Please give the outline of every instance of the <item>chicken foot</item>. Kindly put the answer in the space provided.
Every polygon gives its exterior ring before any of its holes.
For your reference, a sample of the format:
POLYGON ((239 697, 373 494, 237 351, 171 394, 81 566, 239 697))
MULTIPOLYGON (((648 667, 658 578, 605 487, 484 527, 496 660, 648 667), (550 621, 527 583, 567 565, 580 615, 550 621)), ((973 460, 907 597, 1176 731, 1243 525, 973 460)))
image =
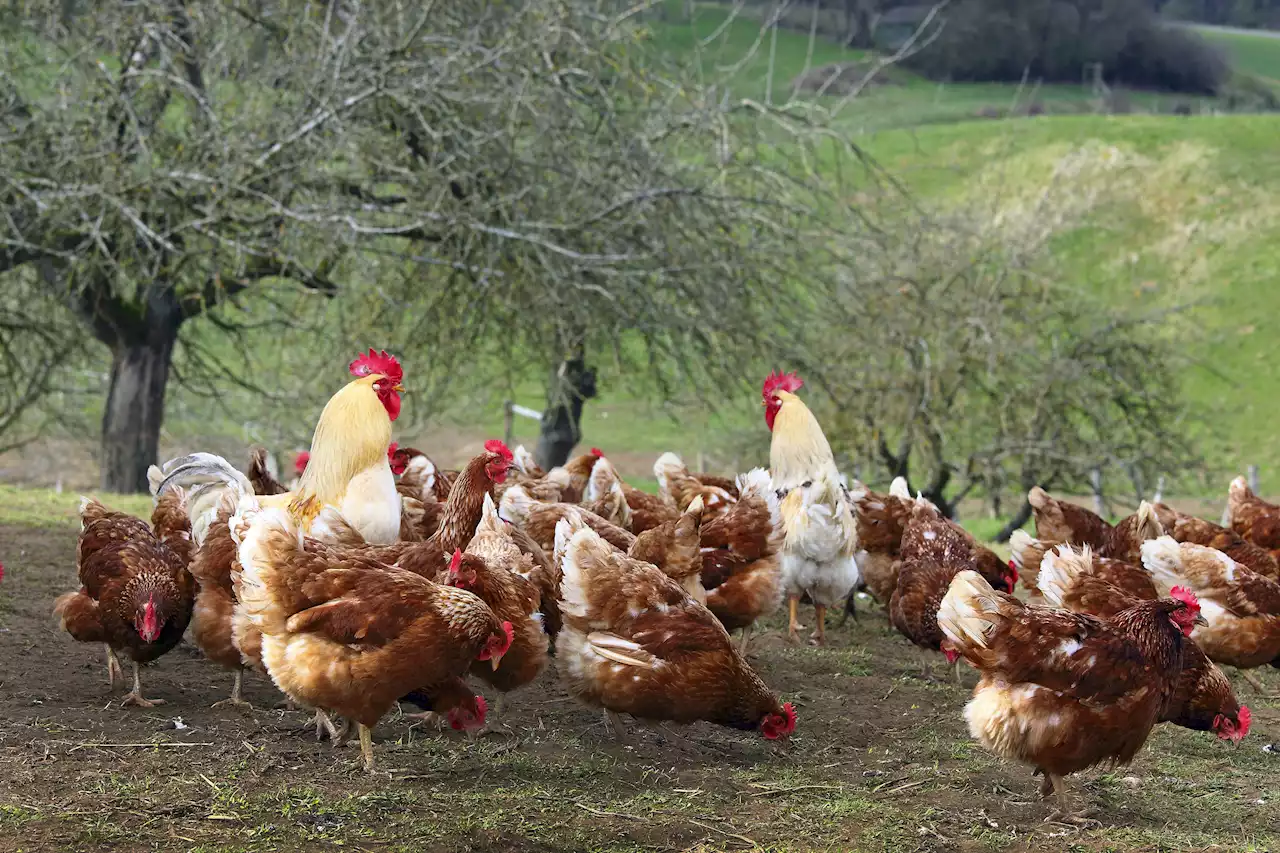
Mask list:
POLYGON ((316 736, 317 741, 322 740, 325 733, 327 732, 334 747, 343 746, 350 734, 351 726, 350 720, 344 720, 341 729, 337 728, 328 714, 321 709, 317 709, 315 718, 316 736))
POLYGON ((164 699, 155 699, 149 700, 143 697, 140 679, 140 668, 137 662, 132 662, 133 680, 133 690, 122 699, 122 707, 135 706, 145 708, 166 704, 164 699))
POLYGON ((1240 669, 1239 673, 1244 680, 1264 699, 1280 699, 1280 694, 1270 692, 1266 685, 1250 672, 1246 670, 1240 669))
POLYGON ((230 705, 230 706, 250 711, 254 708, 249 702, 242 699, 241 695, 243 675, 243 669, 238 669, 235 673, 233 689, 230 697, 213 704, 211 708, 218 708, 230 705))
POLYGON ((122 668, 114 651, 109 645, 104 644, 107 660, 107 669, 109 689, 113 689, 117 676, 123 683, 124 677, 122 668))
POLYGON ((603 722, 606 732, 610 732, 619 741, 625 745, 634 747, 635 743, 628 726, 620 714, 605 708, 603 722))
POLYGON ((1090 818, 1090 810, 1086 808, 1081 808, 1075 811, 1070 810, 1070 796, 1065 781, 1062 776, 1044 771, 1044 780, 1040 788, 1041 799, 1046 799, 1051 795, 1055 796, 1057 804, 1045 819, 1046 823, 1054 822, 1068 824, 1081 827, 1099 825, 1098 821, 1090 818))

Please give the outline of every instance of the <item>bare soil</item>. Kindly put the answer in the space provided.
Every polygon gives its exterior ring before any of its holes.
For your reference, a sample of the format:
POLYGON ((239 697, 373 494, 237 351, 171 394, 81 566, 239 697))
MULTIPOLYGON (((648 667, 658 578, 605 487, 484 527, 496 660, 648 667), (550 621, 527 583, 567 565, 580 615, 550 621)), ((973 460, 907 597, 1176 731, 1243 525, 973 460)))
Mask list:
MULTIPOLYGON (((636 747, 623 746, 600 727, 598 714, 569 699, 550 670, 538 683, 510 697, 502 713, 490 711, 495 730, 476 740, 416 728, 390 714, 375 731, 380 773, 362 773, 358 748, 317 743, 303 713, 270 710, 281 697, 264 675, 247 676, 244 690, 255 712, 209 708, 229 693, 232 677, 185 643, 143 672, 144 693, 169 703, 154 709, 122 708, 107 688, 102 648, 74 643, 49 616, 53 598, 74 584, 75 528, 0 526, 0 558, 6 567, 0 606, 0 850, 230 850, 597 851, 982 851, 1280 850, 1280 713, 1238 681, 1240 693, 1255 707, 1254 733, 1234 750, 1205 734, 1161 726, 1134 766, 1074 778, 1075 792, 1095 808, 1102 827, 1085 830, 1047 822, 1029 768, 996 761, 969 739, 960 713, 966 698, 940 657, 915 648, 888 628, 882 610, 869 604, 821 650, 786 646, 775 624, 753 640, 752 660, 766 681, 798 706, 800 727, 788 747, 776 748, 759 738, 702 724, 682 730, 691 743, 641 729, 636 747)), ((1263 673, 1273 690, 1280 687, 1280 672, 1263 673)))

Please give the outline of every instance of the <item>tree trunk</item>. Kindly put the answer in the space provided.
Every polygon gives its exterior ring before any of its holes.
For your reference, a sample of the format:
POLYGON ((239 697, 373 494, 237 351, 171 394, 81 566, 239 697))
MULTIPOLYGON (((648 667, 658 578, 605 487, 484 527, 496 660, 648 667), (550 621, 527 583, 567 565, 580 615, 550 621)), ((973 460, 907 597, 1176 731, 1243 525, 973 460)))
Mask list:
POLYGON ((586 367, 583 356, 579 355, 561 363, 550 379, 547 397, 547 406, 542 415, 540 435, 535 457, 540 466, 548 470, 567 461, 572 450, 581 438, 580 422, 585 400, 593 398, 596 394, 594 371, 586 367))
POLYGON ((101 454, 101 484, 105 491, 119 493, 148 493, 147 468, 157 462, 159 432, 163 421, 165 392, 177 331, 175 324, 171 327, 151 329, 147 340, 122 342, 114 346, 110 386, 102 423, 101 454))
POLYGON ((995 541, 1002 543, 1007 542, 1011 537, 1012 533, 1023 526, 1030 518, 1032 514, 1032 508, 1029 502, 1024 501, 1016 514, 999 532, 995 537, 995 541))

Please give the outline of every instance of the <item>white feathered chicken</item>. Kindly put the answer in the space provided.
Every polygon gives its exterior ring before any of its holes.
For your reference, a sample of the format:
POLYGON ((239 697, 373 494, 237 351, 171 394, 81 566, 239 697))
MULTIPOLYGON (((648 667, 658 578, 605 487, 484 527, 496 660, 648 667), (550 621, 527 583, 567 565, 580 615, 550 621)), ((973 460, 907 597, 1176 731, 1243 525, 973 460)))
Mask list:
POLYGON ((827 608, 842 604, 858 581, 856 524, 852 503, 836 467, 831 448, 814 415, 793 392, 803 386, 802 380, 794 374, 772 373, 762 385, 766 422, 772 432, 771 453, 771 474, 774 485, 782 499, 780 509, 785 535, 781 558, 783 586, 789 603, 789 640, 799 643, 797 612, 800 596, 807 594, 815 606, 816 627, 810 641, 820 646, 825 643, 825 615, 827 608))

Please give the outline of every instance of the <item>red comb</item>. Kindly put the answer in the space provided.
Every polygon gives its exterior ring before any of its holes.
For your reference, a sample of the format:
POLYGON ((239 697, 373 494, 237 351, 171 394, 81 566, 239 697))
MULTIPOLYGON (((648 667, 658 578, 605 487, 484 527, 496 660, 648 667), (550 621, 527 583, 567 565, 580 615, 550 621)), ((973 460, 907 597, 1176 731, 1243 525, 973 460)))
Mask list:
POLYGON ((1251 722, 1251 710, 1246 706, 1240 706, 1239 710, 1237 714, 1238 726, 1242 737, 1248 733, 1251 722))
POLYGON ((303 473, 309 462, 310 455, 308 451, 300 451, 295 458, 295 471, 299 474, 303 473))
POLYGON ((793 707, 792 703, 788 702, 783 704, 782 710, 786 720, 785 732, 789 733, 793 732, 796 726, 797 719, 797 715, 793 707))
POLYGON ((604 454, 602 450, 597 447, 592 447, 589 452, 592 455, 598 458, 603 458, 604 454))
POLYGON ((487 452, 497 454, 503 457, 505 461, 510 462, 514 460, 514 455, 504 442, 498 439, 492 439, 484 442, 484 448, 487 452))
POLYGON ((398 448, 398 442, 391 442, 388 446, 387 454, 389 458, 394 456, 398 448))
POLYGON ((0 581, 2 581, 4 576, 4 567, 2 563, 0 563, 0 581))
POLYGON ((506 641, 501 651, 503 655, 509 650, 514 640, 514 632, 513 627, 510 621, 504 621, 502 624, 503 630, 505 634, 506 641))
POLYGON ((476 712, 480 722, 483 723, 487 715, 487 703, 483 696, 477 695, 474 697, 476 712))
POLYGON ((1183 602, 1187 607, 1198 611, 1200 607, 1197 596, 1188 588, 1184 586, 1174 586, 1170 592, 1170 597, 1176 600, 1183 602))
POLYGON ((449 567, 450 574, 455 574, 459 571, 462 558, 462 553, 460 549, 455 549, 449 567))
POLYGON ((377 351, 370 349, 368 353, 360 355, 350 363, 349 368, 351 375, 361 377, 376 374, 382 375, 394 384, 400 384, 403 378, 402 367, 396 358, 385 351, 377 351))
POLYGON ((767 376, 763 385, 763 396, 768 399, 776 390, 783 390, 793 393, 803 387, 803 380, 795 373, 784 374, 780 371, 774 371, 767 376))

